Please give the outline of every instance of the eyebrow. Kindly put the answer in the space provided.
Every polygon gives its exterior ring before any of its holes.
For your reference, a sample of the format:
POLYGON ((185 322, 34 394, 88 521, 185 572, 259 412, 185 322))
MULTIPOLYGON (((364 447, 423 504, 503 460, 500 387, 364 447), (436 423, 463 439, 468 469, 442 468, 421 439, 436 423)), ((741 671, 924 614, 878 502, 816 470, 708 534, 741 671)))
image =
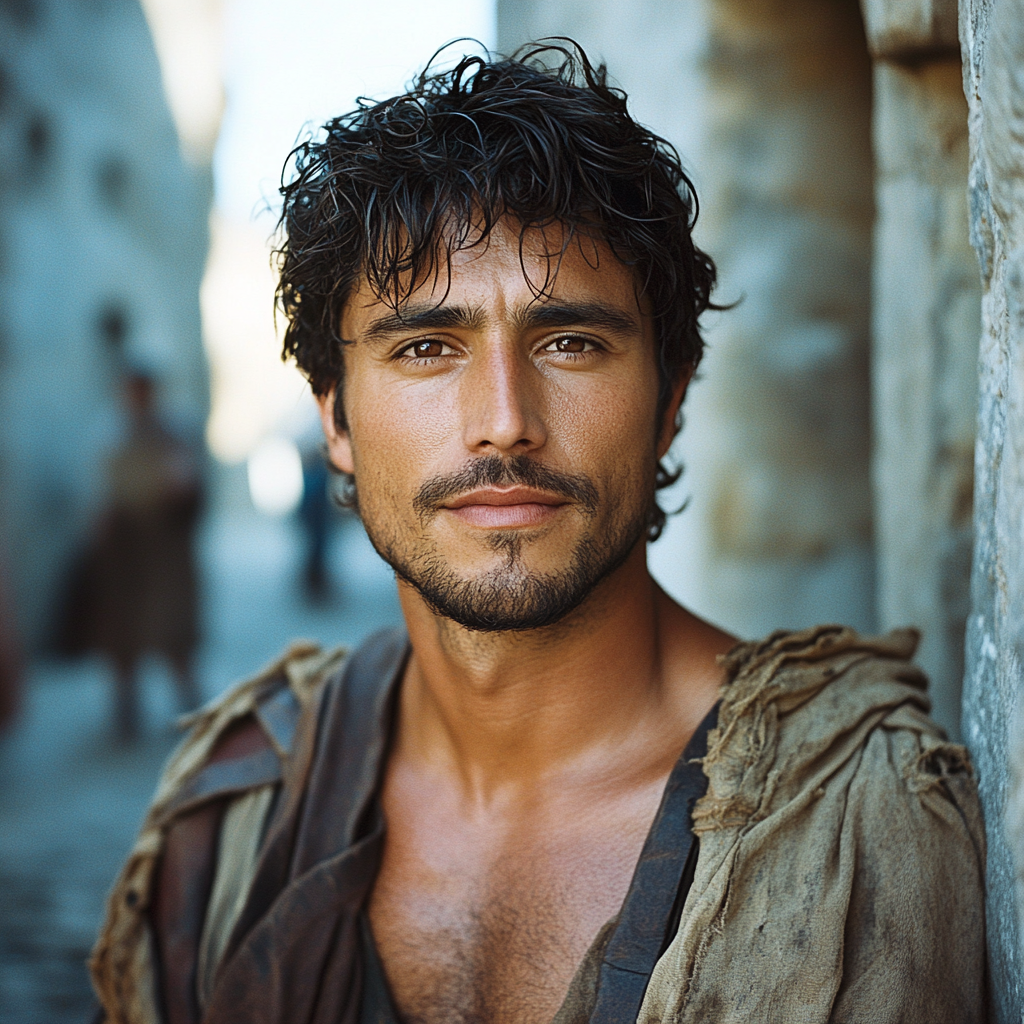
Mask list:
POLYGON ((553 303, 532 303, 513 314, 513 322, 518 328, 557 327, 581 327, 602 328, 620 332, 634 332, 640 330, 640 323, 636 317, 617 307, 595 302, 582 302, 561 301, 553 303))
POLYGON ((456 328, 478 329, 484 325, 486 318, 481 309, 462 305, 440 306, 423 304, 419 305, 406 305, 399 311, 383 315, 372 320, 363 332, 365 340, 378 340, 411 330, 434 330, 456 328))
MULTIPOLYGON (((512 324, 518 329, 573 327, 587 327, 627 333, 639 331, 640 325, 638 318, 619 308, 596 302, 559 301, 555 302, 535 302, 520 308, 512 313, 512 324)), ((457 328, 476 330, 486 326, 488 318, 481 308, 462 305, 442 305, 417 304, 403 306, 399 311, 385 314, 372 320, 362 333, 365 340, 380 340, 411 330, 439 330, 457 328)))

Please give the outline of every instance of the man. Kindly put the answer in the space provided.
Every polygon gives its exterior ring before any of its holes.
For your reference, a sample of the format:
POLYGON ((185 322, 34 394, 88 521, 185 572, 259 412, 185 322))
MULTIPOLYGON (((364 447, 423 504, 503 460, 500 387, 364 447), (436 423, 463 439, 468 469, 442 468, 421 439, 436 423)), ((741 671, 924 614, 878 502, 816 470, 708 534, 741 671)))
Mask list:
POLYGON ((0 558, 0 736, 9 728, 17 716, 20 706, 23 681, 23 656, 15 618, 14 607, 9 595, 7 568, 4 559, 0 558))
POLYGON ((834 625, 742 645, 671 601, 648 575, 645 552, 665 519, 654 500, 682 401, 702 350, 697 318, 709 307, 715 267, 690 239, 697 201, 672 149, 629 118, 624 100, 580 54, 554 48, 506 61, 465 60, 451 73, 425 74, 408 93, 328 124, 324 139, 301 146, 285 199, 280 298, 289 323, 285 344, 319 395, 331 460, 349 478, 369 537, 396 572, 407 633, 374 638, 350 658, 301 648, 203 713, 168 769, 138 843, 115 888, 92 966, 108 1021, 292 1022, 975 1021, 984 1018, 983 835, 969 762, 931 723, 909 632, 869 641, 834 625))

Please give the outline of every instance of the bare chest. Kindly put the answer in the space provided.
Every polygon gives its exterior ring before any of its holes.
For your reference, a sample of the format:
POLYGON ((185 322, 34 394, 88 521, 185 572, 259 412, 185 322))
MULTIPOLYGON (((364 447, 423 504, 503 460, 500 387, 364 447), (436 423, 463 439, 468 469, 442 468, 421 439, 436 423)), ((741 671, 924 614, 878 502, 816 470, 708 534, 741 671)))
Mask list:
POLYGON ((657 791, 604 814, 584 813, 559 823, 555 818, 533 823, 459 823, 429 810, 399 818, 389 813, 388 841, 370 905, 370 921, 392 993, 405 1024, 548 1024, 563 1001, 574 974, 601 927, 620 910, 657 803, 657 791))

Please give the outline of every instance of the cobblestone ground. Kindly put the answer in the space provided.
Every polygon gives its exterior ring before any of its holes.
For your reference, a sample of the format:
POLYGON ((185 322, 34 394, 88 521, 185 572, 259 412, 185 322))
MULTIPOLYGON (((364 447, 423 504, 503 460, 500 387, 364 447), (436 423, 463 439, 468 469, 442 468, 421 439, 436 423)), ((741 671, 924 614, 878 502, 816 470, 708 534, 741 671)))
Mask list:
MULTIPOLYGON (((121 749, 110 741, 108 677, 101 663, 89 662, 74 665, 36 664, 29 673, 22 714, 14 730, 0 742, 0 1020, 6 1024, 85 1024, 94 1006, 84 963, 95 934, 107 890, 130 845, 153 788, 158 770, 175 743, 174 709, 168 681, 159 663, 148 667, 145 683, 146 736, 135 745, 121 749)), ((334 602, 312 609, 301 600, 296 585, 299 541, 290 523, 264 519, 249 511, 214 516, 204 530, 201 547, 205 578, 206 642, 201 655, 201 680, 207 698, 260 667, 293 639, 306 636, 327 645, 355 642, 373 630, 400 620, 391 573, 375 555, 356 521, 343 521, 336 535, 331 557, 338 593, 334 602)))

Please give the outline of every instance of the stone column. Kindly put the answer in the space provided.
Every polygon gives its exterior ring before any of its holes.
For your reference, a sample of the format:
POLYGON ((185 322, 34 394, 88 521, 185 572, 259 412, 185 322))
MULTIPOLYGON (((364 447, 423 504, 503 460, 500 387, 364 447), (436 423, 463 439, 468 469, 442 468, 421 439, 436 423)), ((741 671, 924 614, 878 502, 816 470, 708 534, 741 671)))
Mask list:
POLYGON ((954 0, 865 0, 864 13, 872 55, 876 58, 874 128, 877 215, 874 250, 872 310, 872 355, 877 606, 882 628, 911 624, 923 630, 918 659, 929 675, 934 717, 955 737, 959 734, 964 635, 969 599, 973 465, 980 288, 969 238, 966 187, 968 165, 967 124, 954 0))
POLYGON ((871 68, 856 0, 712 0, 706 68, 710 101, 705 160, 707 239, 721 269, 720 300, 741 300, 711 331, 705 383, 716 418, 695 441, 713 451, 714 463, 701 480, 708 493, 705 576, 710 608, 730 609, 735 623, 750 633, 838 620, 870 631, 874 624, 872 521, 869 457, 869 323, 873 172, 871 148, 871 68))
POLYGON ((970 149, 969 201, 972 239, 981 269, 982 306, 974 509, 975 541, 963 706, 963 731, 978 771, 988 835, 988 923, 995 1022, 1017 1024, 1024 1014, 1019 912, 1024 879, 1024 784, 1019 773, 1008 783, 1008 760, 1020 763, 1022 736, 1019 716, 1024 685, 1024 172, 1024 4, 1019 0, 961 0, 960 33, 964 64, 964 83, 969 109, 970 149))

